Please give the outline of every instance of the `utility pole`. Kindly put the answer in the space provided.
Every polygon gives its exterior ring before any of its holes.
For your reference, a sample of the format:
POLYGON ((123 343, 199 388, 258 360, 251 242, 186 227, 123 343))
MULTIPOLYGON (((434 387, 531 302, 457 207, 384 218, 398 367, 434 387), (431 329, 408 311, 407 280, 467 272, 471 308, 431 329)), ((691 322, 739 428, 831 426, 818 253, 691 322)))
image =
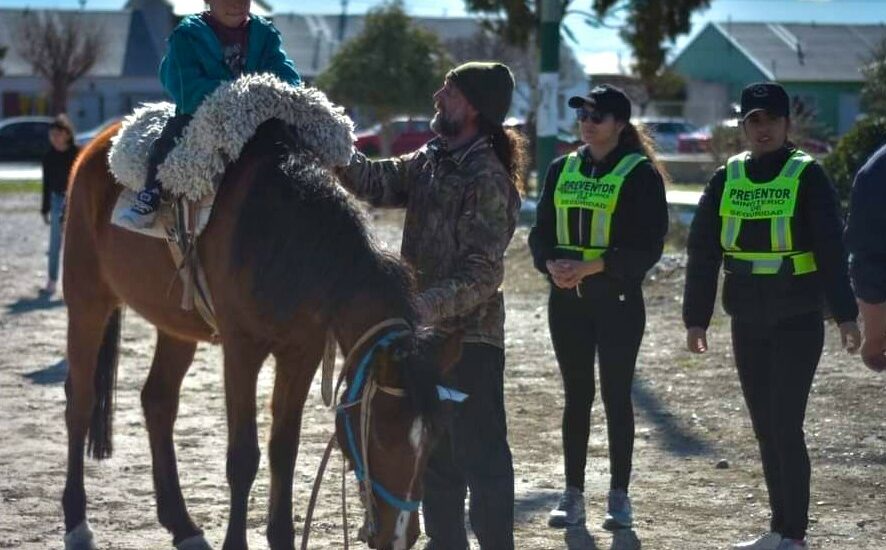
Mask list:
POLYGON ((348 0, 341 0, 341 12, 339 21, 338 38, 339 44, 343 43, 346 29, 347 19, 347 14, 348 0))
POLYGON ((537 180, 540 185, 555 154, 556 140, 558 129, 559 37, 559 30, 562 13, 561 4, 562 0, 541 0, 541 13, 539 34, 540 54, 540 69, 538 86, 540 97, 536 120, 536 133, 537 137, 536 154, 537 180))

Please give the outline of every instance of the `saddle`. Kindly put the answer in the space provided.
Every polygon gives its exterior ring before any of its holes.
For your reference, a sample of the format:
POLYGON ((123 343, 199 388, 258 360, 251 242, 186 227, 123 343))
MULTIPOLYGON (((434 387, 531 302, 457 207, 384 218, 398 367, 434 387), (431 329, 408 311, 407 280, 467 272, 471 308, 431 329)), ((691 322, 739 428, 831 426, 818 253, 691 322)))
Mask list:
POLYGON ((262 123, 273 118, 280 119, 293 128, 299 137, 299 146, 309 149, 322 165, 330 168, 347 165, 353 153, 354 125, 342 107, 333 104, 317 89, 287 84, 270 74, 250 74, 222 84, 203 101, 173 149, 157 169, 157 175, 169 200, 162 203, 154 225, 146 229, 135 229, 122 220, 120 214, 131 206, 146 180, 150 147, 175 112, 175 105, 165 102, 142 105, 124 119, 120 130, 114 138, 108 156, 109 169, 123 189, 111 217, 111 224, 151 237, 165 239, 184 286, 181 305, 186 311, 195 308, 217 335, 217 327, 211 297, 196 250, 196 242, 209 220, 216 192, 228 165, 238 159, 242 150, 262 123))

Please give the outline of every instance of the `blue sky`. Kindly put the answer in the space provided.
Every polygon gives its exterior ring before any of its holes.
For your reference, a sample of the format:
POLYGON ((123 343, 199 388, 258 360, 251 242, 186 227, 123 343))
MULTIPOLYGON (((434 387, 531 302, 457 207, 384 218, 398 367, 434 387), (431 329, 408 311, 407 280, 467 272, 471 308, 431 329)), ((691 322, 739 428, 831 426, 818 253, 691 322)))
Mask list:
MULTIPOLYGON (((710 8, 693 16, 691 35, 679 39, 674 48, 676 52, 709 21, 746 21, 844 23, 886 23, 886 0, 714 0, 710 8)), ((578 44, 569 42, 586 68, 594 72, 608 72, 616 70, 620 62, 624 66, 630 65, 630 51, 618 36, 617 30, 592 28, 585 24, 581 15, 570 15, 565 22, 577 39, 578 44)), ((406 10, 415 15, 440 16, 466 15, 463 0, 405 0, 406 10)), ((336 13, 340 11, 340 0, 269 0, 277 12, 336 13)), ((0 8, 32 7, 75 8, 79 5, 77 0, 0 0, 0 8)), ((119 9, 125 4, 125 0, 87 0, 87 9, 119 9)), ((383 2, 379 0, 348 0, 348 12, 353 13, 363 12, 383 2)), ((569 8, 577 10, 588 9, 592 0, 574 0, 569 8)))

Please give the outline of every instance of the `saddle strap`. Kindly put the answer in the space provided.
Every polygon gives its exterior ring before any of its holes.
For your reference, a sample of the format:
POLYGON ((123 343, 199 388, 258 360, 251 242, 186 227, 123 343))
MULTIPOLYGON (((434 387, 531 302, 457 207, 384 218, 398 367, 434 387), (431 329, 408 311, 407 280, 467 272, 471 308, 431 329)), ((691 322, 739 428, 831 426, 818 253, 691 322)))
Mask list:
POLYGON ((218 341, 218 327, 211 295, 202 265, 197 254, 194 232, 199 205, 195 202, 179 199, 175 205, 175 229, 169 232, 167 243, 178 273, 183 285, 181 306, 183 310, 190 311, 195 307, 200 315, 213 331, 212 342, 218 341))
POLYGON ((332 406, 333 402, 333 382, 337 344, 333 331, 330 329, 327 333, 324 353, 322 361, 321 394, 324 404, 328 407, 332 406))

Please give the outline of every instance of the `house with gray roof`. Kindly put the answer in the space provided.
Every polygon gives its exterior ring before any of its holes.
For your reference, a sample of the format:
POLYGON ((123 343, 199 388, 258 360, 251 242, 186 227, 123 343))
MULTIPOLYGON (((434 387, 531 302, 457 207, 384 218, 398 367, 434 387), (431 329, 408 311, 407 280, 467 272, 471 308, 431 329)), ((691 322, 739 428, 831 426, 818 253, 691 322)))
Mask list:
POLYGON ((870 60, 874 50, 886 37, 886 25, 772 23, 756 22, 709 23, 672 61, 671 67, 689 81, 686 116, 701 125, 728 117, 729 103, 737 102, 742 87, 754 81, 777 81, 784 86, 794 101, 815 112, 818 120, 837 134, 842 134, 850 128, 861 112, 859 98, 864 79, 861 69, 870 60))

